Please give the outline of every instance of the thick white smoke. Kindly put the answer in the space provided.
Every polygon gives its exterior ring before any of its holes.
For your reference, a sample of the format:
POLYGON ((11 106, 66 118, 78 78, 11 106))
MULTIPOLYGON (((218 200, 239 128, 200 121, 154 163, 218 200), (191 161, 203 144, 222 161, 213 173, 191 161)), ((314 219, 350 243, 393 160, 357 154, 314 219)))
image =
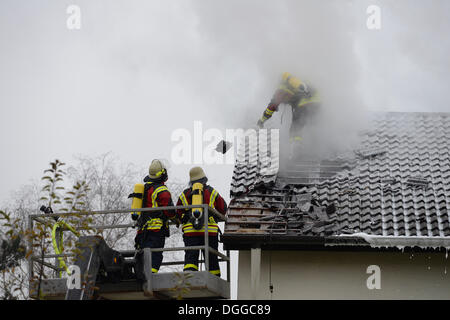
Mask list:
MULTIPOLYGON (((322 107, 314 124, 310 123, 304 134, 305 152, 323 155, 349 146, 357 131, 363 127, 364 108, 358 84, 360 65, 354 49, 354 44, 356 27, 355 13, 351 8, 351 2, 343 1, 262 1, 252 0, 223 2, 211 1, 195 1, 198 18, 198 31, 211 46, 209 50, 219 58, 213 76, 216 80, 226 73, 228 86, 215 87, 216 82, 208 82, 209 91, 216 93, 216 98, 223 111, 223 120, 229 126, 252 127, 260 117, 276 88, 282 72, 287 71, 297 76, 318 89, 323 99, 322 107)), ((271 127, 282 127, 285 131, 290 125, 290 107, 285 106, 266 124, 271 127)))
MULTIPOLYGON (((0 4, 0 42, 4 50, 0 50, 0 105, 0 130, 4 138, 0 143, 4 155, 0 198, 4 198, 8 190, 32 177, 38 177, 49 161, 56 158, 67 160, 75 153, 89 154, 113 151, 127 161, 136 161, 146 167, 153 158, 169 158, 172 146, 171 133, 178 128, 192 129, 194 120, 202 120, 204 128, 246 128, 254 125, 272 96, 282 72, 289 71, 320 89, 324 102, 318 122, 304 133, 304 140, 315 146, 310 152, 330 152, 351 146, 357 131, 364 126, 364 108, 405 111, 449 111, 448 88, 450 70, 449 49, 450 3, 446 0, 352 0, 208 1, 202 0, 170 1, 163 0, 107 1, 76 0, 82 15, 82 30, 70 31, 66 29, 67 9, 74 1, 32 0, 27 1, 3 0, 0 4), (372 31, 366 28, 367 10, 368 5, 378 5, 381 10, 382 30, 372 31), (141 137, 152 146, 143 148, 142 140, 135 137, 141 137)), ((279 111, 266 125, 285 128, 289 126, 290 112, 279 111)), ((228 186, 230 180, 226 177, 217 180, 228 186)), ((187 168, 180 168, 179 173, 186 177, 187 168)))
MULTIPOLYGON (((435 0, 427 1, 413 0, 381 1, 369 1, 379 6, 381 10, 381 29, 375 32, 364 29, 359 32, 357 36, 358 51, 363 60, 362 81, 364 83, 365 101, 370 109, 379 109, 393 111, 431 111, 446 112, 450 111, 450 96, 448 92, 448 86, 450 74, 450 36, 450 2, 445 0, 435 0)), ((358 2, 359 10, 364 10, 364 6, 368 6, 369 0, 358 2)))

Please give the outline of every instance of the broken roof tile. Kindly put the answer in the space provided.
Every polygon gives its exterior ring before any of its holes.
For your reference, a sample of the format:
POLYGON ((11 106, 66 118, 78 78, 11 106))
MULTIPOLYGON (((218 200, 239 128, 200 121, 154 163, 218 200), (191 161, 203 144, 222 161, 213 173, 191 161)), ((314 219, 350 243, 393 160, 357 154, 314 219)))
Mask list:
POLYGON ((450 236, 450 209, 450 113, 377 113, 372 115, 371 126, 360 134, 362 143, 355 153, 353 160, 343 156, 341 162, 327 163, 324 158, 321 162, 296 163, 296 173, 281 167, 276 153, 272 154, 270 145, 259 148, 245 146, 236 164, 231 189, 232 199, 238 199, 244 193, 250 194, 255 193, 255 186, 259 185, 265 193, 273 193, 276 188, 278 192, 289 196, 278 200, 289 200, 300 203, 290 210, 287 228, 300 229, 296 234, 321 236, 361 231, 373 235, 396 236, 450 236), (323 224, 324 218, 321 214, 339 221, 326 230, 323 224), (310 208, 314 206, 299 195, 319 200, 317 208, 313 208, 312 215, 308 215, 310 208), (270 156, 260 160, 259 150, 266 151, 270 156), (330 215, 326 210, 327 206, 334 206, 334 212, 330 215), (261 174, 263 167, 272 169, 261 174))

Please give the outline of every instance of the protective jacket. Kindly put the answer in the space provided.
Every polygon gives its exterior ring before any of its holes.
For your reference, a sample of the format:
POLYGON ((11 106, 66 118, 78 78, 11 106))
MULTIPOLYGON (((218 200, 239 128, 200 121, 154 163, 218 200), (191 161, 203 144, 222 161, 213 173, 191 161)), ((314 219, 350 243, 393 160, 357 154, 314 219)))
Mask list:
MULTIPOLYGON (((313 88, 309 87, 307 91, 300 90, 292 85, 292 81, 282 81, 272 98, 269 104, 265 110, 261 119, 262 123, 272 117, 273 113, 277 111, 280 104, 287 104, 291 106, 293 110, 294 118, 298 110, 303 107, 311 104, 320 102, 320 98, 317 91, 313 88)), ((295 78, 299 84, 303 82, 295 78)))
MULTIPOLYGON (((168 221, 176 216, 176 212, 173 210, 163 210, 159 211, 151 211, 139 213, 142 216, 138 218, 139 223, 138 228, 139 226, 138 234, 147 231, 157 232, 162 231, 167 236, 169 236, 168 221)), ((157 182, 147 181, 145 185, 142 208, 173 206, 173 203, 170 192, 163 182, 157 182)))
MULTIPOLYGON (((227 210, 227 205, 225 201, 215 189, 208 185, 204 185, 203 192, 203 203, 206 204, 215 209, 220 213, 225 215, 227 210)), ((205 230, 205 226, 198 230, 195 229, 193 225, 190 221, 190 217, 191 209, 178 209, 177 212, 178 218, 183 222, 182 228, 184 236, 200 236, 204 235, 205 230)), ((177 206, 184 206, 192 204, 192 188, 188 188, 183 191, 178 200, 177 206)), ((216 236, 218 232, 218 225, 212 213, 208 212, 208 235, 212 236, 216 236)))

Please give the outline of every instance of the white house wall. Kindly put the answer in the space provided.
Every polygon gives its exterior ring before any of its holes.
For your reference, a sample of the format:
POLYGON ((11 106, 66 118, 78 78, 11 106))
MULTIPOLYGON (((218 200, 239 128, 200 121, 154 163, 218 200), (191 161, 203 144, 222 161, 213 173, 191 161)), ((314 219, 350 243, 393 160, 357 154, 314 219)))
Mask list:
MULTIPOLYGON (((262 251, 259 287, 256 290, 256 299, 406 299, 450 299, 450 277, 448 268, 449 264, 445 253, 432 253, 368 252, 310 251, 262 251), (370 276, 369 285, 375 286, 373 270, 368 274, 368 266, 378 266, 380 271, 380 289, 369 289, 367 283, 370 276), (271 270, 271 279, 273 286, 273 294, 269 289, 269 270, 271 270), (272 265, 269 268, 269 259, 272 265)), ((252 299, 251 272, 251 256, 249 250, 241 250, 239 254, 238 299, 252 299)))

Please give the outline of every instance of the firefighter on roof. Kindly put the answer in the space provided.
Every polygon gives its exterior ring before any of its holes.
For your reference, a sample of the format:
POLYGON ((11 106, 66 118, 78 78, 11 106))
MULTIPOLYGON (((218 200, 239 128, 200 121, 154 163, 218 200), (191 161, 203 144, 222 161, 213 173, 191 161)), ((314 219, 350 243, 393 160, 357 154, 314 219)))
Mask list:
MULTIPOLYGON (((189 171, 190 179, 190 188, 183 191, 178 200, 177 206, 184 206, 194 204, 207 204, 211 207, 216 209, 220 213, 226 215, 227 204, 217 191, 212 187, 207 184, 208 180, 202 168, 198 167, 194 167, 189 171)), ((178 218, 182 221, 183 239, 186 247, 204 245, 205 230, 203 212, 202 208, 195 208, 191 209, 177 209, 178 218)), ((207 229, 208 227, 208 236, 209 246, 218 251, 218 235, 219 227, 213 214, 209 213, 207 229)), ((198 271, 199 250, 185 250, 185 260, 184 271, 198 271)), ((220 277, 220 269, 217 255, 209 253, 209 272, 220 277)))
MULTIPOLYGON (((134 191, 130 196, 133 200, 132 209, 140 208, 159 207, 173 206, 173 203, 170 192, 164 183, 168 180, 167 170, 164 165, 160 160, 154 159, 149 168, 149 175, 144 178, 145 185, 136 183, 134 191)), ((135 240, 135 245, 136 249, 149 248, 163 248, 165 244, 165 237, 169 237, 169 231, 168 220, 177 218, 175 210, 163 210, 157 211, 138 212, 132 213, 132 219, 137 221, 138 230, 135 240)), ((152 273, 158 272, 163 259, 163 252, 152 252, 152 273)), ((143 259, 141 254, 138 259, 143 259)))
POLYGON ((258 120, 257 125, 259 128, 263 128, 265 122, 272 117, 273 113, 277 111, 280 104, 287 104, 291 106, 292 110, 292 121, 289 133, 291 142, 294 141, 302 141, 299 132, 305 124, 307 120, 307 115, 311 113, 311 110, 317 109, 317 107, 320 103, 320 99, 316 90, 310 87, 305 83, 299 79, 293 76, 289 72, 283 73, 281 82, 272 99, 263 114, 261 119, 258 120))

